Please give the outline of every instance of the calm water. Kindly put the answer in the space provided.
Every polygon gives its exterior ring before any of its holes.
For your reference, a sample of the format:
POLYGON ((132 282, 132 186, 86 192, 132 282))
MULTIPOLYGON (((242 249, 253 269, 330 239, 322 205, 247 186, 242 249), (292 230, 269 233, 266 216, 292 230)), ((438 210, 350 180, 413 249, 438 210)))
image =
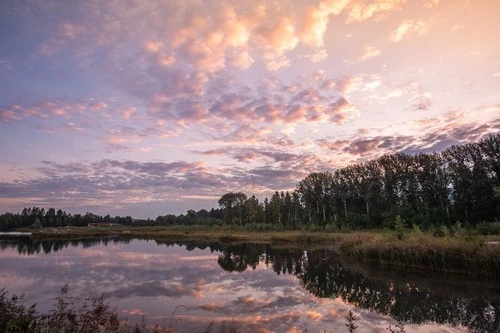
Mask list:
POLYGON ((69 284, 71 296, 104 296, 123 316, 127 316, 132 322, 141 322, 143 315, 148 324, 159 323, 173 327, 182 332, 201 332, 211 322, 229 322, 250 333, 264 328, 274 332, 296 332, 306 328, 310 332, 346 332, 345 318, 349 310, 353 310, 357 318, 358 332, 388 332, 387 327, 404 320, 406 332, 500 332, 500 287, 498 283, 484 281, 459 279, 449 276, 396 272, 392 270, 357 265, 341 258, 332 249, 303 249, 244 244, 239 245, 167 243, 139 240, 124 241, 105 239, 89 241, 53 241, 33 242, 27 237, 14 240, 0 240, 0 286, 16 294, 24 293, 27 299, 35 303, 43 310, 49 307, 49 300, 57 295, 63 285, 69 284))

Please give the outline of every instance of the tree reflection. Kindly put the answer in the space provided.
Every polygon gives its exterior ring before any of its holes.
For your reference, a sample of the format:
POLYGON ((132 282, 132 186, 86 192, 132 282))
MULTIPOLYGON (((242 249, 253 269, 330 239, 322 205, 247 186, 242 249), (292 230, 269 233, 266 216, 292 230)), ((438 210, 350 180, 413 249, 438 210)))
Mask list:
MULTIPOLYGON (((339 260, 337 253, 332 249, 309 250, 285 248, 279 248, 264 244, 231 244, 212 242, 189 242, 157 241, 158 245, 167 246, 182 246, 189 250, 206 249, 219 254, 217 262, 222 269, 229 272, 243 272, 249 268, 254 269, 261 263, 269 267, 278 275, 287 274, 296 276, 302 286, 312 294, 321 298, 338 298, 361 309, 367 309, 393 318, 400 323, 413 324, 435 323, 454 326, 463 325, 473 332, 500 332, 500 295, 493 293, 485 297, 469 296, 452 289, 443 291, 424 282, 386 278, 371 278, 359 270, 349 268, 339 260)), ((122 240, 105 238, 74 240, 37 240, 27 237, 0 241, 0 249, 12 248, 17 250, 19 254, 26 255, 55 252, 70 246, 79 246, 86 248, 101 244, 106 245, 110 242, 122 242, 122 240)), ((461 289, 467 289, 461 284, 461 289)))
POLYGON ((110 242, 116 242, 127 243, 131 240, 120 240, 107 237, 95 238, 73 239, 72 240, 58 239, 42 240, 29 237, 0 237, 0 250, 4 250, 8 248, 15 249, 21 255, 37 255, 41 253, 48 254, 52 252, 57 252, 68 247, 67 246, 88 248, 99 245, 106 245, 110 242))
MULTIPOLYGON (((500 304, 497 299, 469 298, 443 294, 413 283, 394 282, 383 280, 370 279, 359 271, 346 268, 337 260, 338 254, 332 250, 319 250, 277 249, 265 245, 260 256, 265 265, 269 266, 278 274, 291 274, 297 276, 302 286, 317 297, 324 298, 340 298, 344 301, 359 308, 371 310, 383 315, 388 315, 399 323, 414 324, 419 325, 431 322, 453 326, 463 325, 473 332, 500 332, 500 304)), ((247 245, 242 253, 242 247, 234 247, 224 250, 218 262, 221 268, 230 271, 242 271, 246 269, 245 264, 255 268, 255 261, 245 261, 250 252, 256 258, 247 245)))

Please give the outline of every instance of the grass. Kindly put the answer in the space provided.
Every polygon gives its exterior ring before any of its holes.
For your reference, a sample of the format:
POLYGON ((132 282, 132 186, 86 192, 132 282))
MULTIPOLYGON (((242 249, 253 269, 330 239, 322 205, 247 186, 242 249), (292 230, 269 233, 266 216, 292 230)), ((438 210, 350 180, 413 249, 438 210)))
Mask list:
POLYGON ((33 237, 44 239, 52 239, 63 238, 67 239, 76 238, 87 238, 113 236, 117 236, 125 238, 139 238, 161 240, 208 240, 226 242, 278 243, 286 244, 297 243, 313 243, 332 244, 342 239, 341 234, 295 230, 267 231, 249 230, 245 228, 237 227, 212 227, 195 225, 194 226, 131 227, 123 226, 101 227, 76 227, 46 228, 33 231, 33 237))
POLYGON ((420 270, 423 269, 442 272, 464 274, 492 279, 500 279, 500 245, 488 245, 483 237, 466 234, 449 234, 445 232, 438 237, 428 233, 421 232, 418 228, 412 230, 402 233, 385 233, 373 234, 369 237, 355 237, 343 240, 340 248, 342 252, 361 261, 420 270))

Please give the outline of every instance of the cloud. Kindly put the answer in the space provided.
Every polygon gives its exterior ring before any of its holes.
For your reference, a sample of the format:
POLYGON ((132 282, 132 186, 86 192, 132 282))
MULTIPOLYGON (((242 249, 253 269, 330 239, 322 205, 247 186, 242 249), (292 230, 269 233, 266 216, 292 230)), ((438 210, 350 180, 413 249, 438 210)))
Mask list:
POLYGON ((337 155, 338 159, 343 159, 345 164, 357 163, 377 158, 382 155, 399 152, 416 153, 428 153, 439 152, 452 145, 456 145, 479 140, 483 137, 496 132, 500 124, 500 119, 492 113, 500 111, 500 105, 480 106, 471 109, 451 111, 445 116, 434 118, 424 118, 420 120, 405 123, 406 131, 411 134, 374 135, 366 132, 361 136, 358 132, 353 136, 335 140, 321 139, 315 141, 319 146, 328 151, 337 155), (478 114, 492 114, 490 119, 486 125, 477 120, 478 114))
POLYGON ((372 91, 381 85, 383 81, 380 75, 376 74, 372 75, 357 75, 345 78, 339 81, 338 86, 339 91, 343 94, 348 95, 357 92, 365 92, 372 91))
POLYGON ((56 133, 66 132, 71 133, 76 133, 80 134, 84 132, 85 132, 85 128, 78 126, 72 122, 68 122, 64 123, 61 123, 56 126, 40 126, 40 129, 47 132, 56 133))
POLYGON ((0 109, 0 123, 4 123, 21 119, 21 116, 19 111, 22 109, 19 105, 12 105, 12 106, 5 108, 0 109))
POLYGON ((346 7, 349 4, 350 0, 329 0, 320 2, 318 6, 309 6, 305 13, 303 20, 303 27, 300 33, 301 41, 307 45, 317 47, 321 47, 325 44, 323 38, 328 26, 330 17, 331 16, 339 15, 346 7))
POLYGON ((99 211, 103 209, 111 212, 124 206, 147 201, 176 201, 191 195, 193 190, 197 191, 198 197, 214 204, 221 195, 229 190, 234 190, 234 184, 238 183, 241 190, 263 196, 273 192, 277 188, 287 188, 294 187, 296 179, 304 175, 300 173, 280 170, 276 167, 262 168, 246 170, 229 167, 208 168, 201 162, 139 162, 128 160, 102 160, 94 163, 56 163, 52 161, 45 161, 37 170, 42 176, 16 179, 11 182, 0 182, 0 197, 19 199, 19 205, 34 204, 44 206, 71 207, 78 210, 96 206, 99 211))
POLYGON ((419 37, 427 32, 427 24, 420 20, 419 21, 407 20, 403 20, 400 24, 395 30, 391 32, 389 38, 393 43, 397 43, 410 35, 415 34, 419 37))
MULTIPOLYGON (((306 2, 184 1, 111 1, 91 0, 72 3, 70 7, 62 0, 53 0, 48 3, 33 1, 15 5, 17 12, 11 22, 19 20, 19 32, 6 42, 13 47, 12 54, 25 54, 19 61, 12 56, 0 60, 0 68, 10 67, 6 79, 9 83, 0 110, 0 125, 8 135, 17 131, 31 134, 15 137, 22 145, 31 144, 62 161, 85 159, 85 165, 93 171, 102 160, 125 161, 156 157, 172 163, 177 158, 192 162, 193 169, 185 174, 164 173, 157 180, 152 173, 139 180, 138 173, 119 165, 104 164, 101 177, 98 172, 58 174, 53 166, 42 166, 55 172, 41 179, 35 154, 21 161, 16 154, 6 155, 6 164, 24 163, 24 174, 13 172, 8 176, 19 175, 16 181, 2 183, 16 198, 25 195, 28 201, 70 203, 70 199, 87 204, 124 208, 145 201, 151 207, 183 198, 201 198, 208 202, 233 185, 266 195, 271 191, 291 188, 306 172, 327 170, 393 150, 417 151, 442 147, 450 143, 478 137, 496 128, 496 122, 482 126, 477 120, 490 121, 492 113, 471 111, 478 119, 473 119, 461 108, 456 110, 468 120, 444 120, 436 116, 446 111, 449 92, 436 89, 435 79, 445 73, 485 75, 473 70, 461 73, 435 64, 424 54, 415 60, 415 67, 402 65, 401 59, 382 59, 392 55, 370 35, 371 29, 386 30, 390 41, 404 47, 410 57, 415 55, 411 38, 426 33, 444 8, 439 1, 426 0, 415 6, 404 0, 320 0, 306 2), (51 193, 46 198, 41 194, 52 186, 62 189, 66 184, 71 190, 51 193), (350 53, 355 67, 342 62, 350 53), (197 191, 189 184, 198 184, 202 190, 194 195, 188 190, 197 191), (27 178, 33 181, 34 192, 28 191, 27 178), (428 120, 428 128, 412 122, 428 120), (60 157, 69 146, 72 156, 60 157), (198 159, 207 161, 200 167, 194 165, 198 159), (418 136, 425 134, 433 139, 429 142, 418 136), (449 135, 448 139, 436 133, 440 130, 449 135), (28 80, 25 90, 16 90, 28 80), (46 145, 59 139, 61 145, 46 145)), ((473 105, 483 88, 463 94, 462 104, 473 105)), ((444 22, 439 31, 445 34, 462 27, 458 17, 456 22, 444 22)), ((491 81, 498 77, 496 64, 489 64, 491 81)), ((476 42, 474 49, 486 57, 489 51, 476 42)))
POLYGON ((409 0, 375 0, 370 2, 359 1, 353 2, 348 11, 348 17, 347 22, 360 22, 365 21, 375 16, 383 15, 387 12, 394 11, 401 11, 404 4, 409 0))
POLYGON ((392 86, 389 82, 385 82, 380 87, 377 92, 373 92, 370 98, 380 102, 385 102, 394 99, 402 99, 405 103, 409 103, 408 110, 417 111, 427 111, 432 107, 433 101, 433 95, 422 87, 420 83, 416 81, 412 81, 398 86, 392 86))
POLYGON ((429 9, 435 6, 437 6, 440 2, 440 0, 431 0, 426 2, 425 1, 424 6, 425 8, 429 9))
POLYGON ((372 46, 366 46, 362 55, 358 57, 357 61, 363 62, 371 58, 379 56, 381 54, 381 50, 378 49, 372 46))
POLYGON ((300 58, 302 58, 310 60, 311 62, 316 63, 320 62, 328 58, 328 54, 326 50, 322 49, 320 49, 315 52, 310 54, 305 55, 301 55, 300 58))

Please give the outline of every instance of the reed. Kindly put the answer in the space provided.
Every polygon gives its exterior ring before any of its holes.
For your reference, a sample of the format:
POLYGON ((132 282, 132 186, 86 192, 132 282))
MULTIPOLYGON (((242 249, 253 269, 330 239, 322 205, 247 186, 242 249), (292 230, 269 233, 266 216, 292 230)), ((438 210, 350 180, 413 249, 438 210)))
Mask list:
POLYGON ((403 267, 407 269, 424 269, 434 271, 465 274, 492 279, 500 279, 500 246, 486 244, 482 238, 476 236, 462 237, 455 235, 446 235, 442 238, 418 231, 407 232, 402 238, 400 234, 381 234, 367 238, 353 238, 343 240, 340 248, 343 253, 364 262, 403 267))

